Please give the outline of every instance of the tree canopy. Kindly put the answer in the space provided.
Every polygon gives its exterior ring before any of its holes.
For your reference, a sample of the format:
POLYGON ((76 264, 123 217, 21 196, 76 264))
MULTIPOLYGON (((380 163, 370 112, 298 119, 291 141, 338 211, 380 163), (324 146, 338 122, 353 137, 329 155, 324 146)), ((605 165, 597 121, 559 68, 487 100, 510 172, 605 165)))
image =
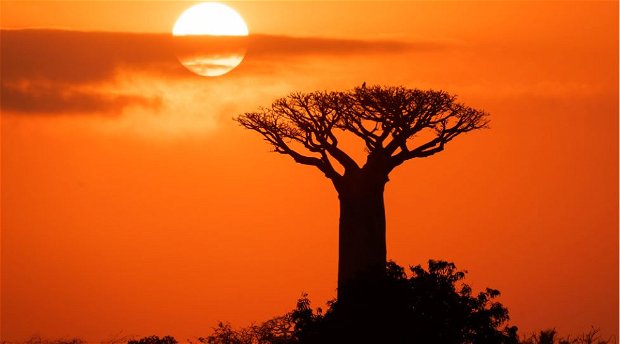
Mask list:
POLYGON ((298 163, 317 167, 329 178, 335 180, 343 176, 334 164, 342 165, 345 174, 376 163, 380 164, 386 173, 409 159, 426 157, 444 150, 446 144, 460 134, 486 127, 489 121, 487 113, 464 105, 456 101, 456 97, 443 91, 411 89, 403 87, 372 86, 367 88, 365 84, 348 91, 318 91, 307 93, 293 93, 286 97, 275 100, 270 107, 264 107, 255 112, 244 113, 235 119, 243 126, 259 133, 273 146, 275 152, 291 156, 298 163), (363 167, 339 146, 339 133, 348 132, 363 142, 369 156, 363 167))

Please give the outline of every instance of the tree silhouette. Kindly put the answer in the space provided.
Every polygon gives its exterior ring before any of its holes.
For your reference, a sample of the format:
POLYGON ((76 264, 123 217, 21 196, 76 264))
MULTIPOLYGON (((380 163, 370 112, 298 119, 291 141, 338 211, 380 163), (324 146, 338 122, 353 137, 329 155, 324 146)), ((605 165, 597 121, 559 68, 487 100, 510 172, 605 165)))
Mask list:
POLYGON ((337 191, 340 203, 338 282, 338 300, 343 306, 355 303, 358 292, 352 289, 361 289, 384 278, 386 271, 386 228, 383 196, 389 173, 407 160, 431 156, 444 150, 447 143, 459 135, 477 129, 486 127, 488 122, 486 113, 456 102, 456 97, 442 91, 410 89, 403 87, 363 86, 344 92, 328 92, 294 93, 286 97, 275 100, 271 106, 241 115, 236 119, 242 126, 260 133, 273 147, 275 152, 288 155, 298 163, 316 167, 330 179, 337 191), (361 166, 344 150, 339 140, 348 134, 360 140, 366 150, 366 160, 361 166))

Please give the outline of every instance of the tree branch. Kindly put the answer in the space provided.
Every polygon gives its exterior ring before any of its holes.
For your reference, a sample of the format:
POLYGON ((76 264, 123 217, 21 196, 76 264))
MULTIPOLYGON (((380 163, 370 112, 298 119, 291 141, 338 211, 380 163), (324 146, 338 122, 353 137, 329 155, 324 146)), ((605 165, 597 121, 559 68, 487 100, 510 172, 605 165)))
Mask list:
POLYGON ((291 148, 287 142, 292 140, 300 142, 299 138, 300 132, 295 128, 291 127, 279 120, 279 117, 275 116, 270 109, 263 109, 262 112, 247 113, 235 119, 246 128, 256 131, 263 136, 265 140, 274 146, 274 151, 281 154, 285 154, 291 156, 297 163, 314 166, 323 172, 329 179, 336 179, 342 176, 335 170, 321 149, 314 148, 310 143, 303 145, 311 151, 320 153, 321 158, 306 155, 298 152, 291 148))

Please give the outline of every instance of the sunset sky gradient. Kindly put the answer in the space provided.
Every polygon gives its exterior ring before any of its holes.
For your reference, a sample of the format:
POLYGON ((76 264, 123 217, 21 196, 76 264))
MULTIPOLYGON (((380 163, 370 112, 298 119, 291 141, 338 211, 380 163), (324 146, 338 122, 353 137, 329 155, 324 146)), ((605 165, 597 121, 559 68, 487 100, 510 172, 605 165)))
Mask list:
POLYGON ((336 296, 338 200, 330 182, 316 170, 273 153, 257 134, 243 129, 231 119, 295 91, 348 90, 362 83, 440 89, 457 95, 463 103, 490 112, 491 128, 461 136, 439 154, 407 163, 393 172, 386 188, 388 257, 403 265, 423 264, 429 259, 447 259, 469 272, 466 281, 477 291, 489 286, 501 290, 501 300, 521 334, 552 327, 564 334, 577 334, 597 326, 605 337, 618 335, 618 2, 491 2, 416 1, 406 2, 227 2, 246 20, 250 33, 247 55, 236 69, 222 77, 206 78, 192 74, 177 62, 170 32, 177 17, 195 2, 133 1, 1 1, 2 166, 1 171, 1 340, 24 340, 36 334, 49 338, 78 336, 93 343, 121 336, 173 335, 180 339, 208 335, 219 319, 243 326, 291 311, 302 292, 308 292, 316 307, 336 296))

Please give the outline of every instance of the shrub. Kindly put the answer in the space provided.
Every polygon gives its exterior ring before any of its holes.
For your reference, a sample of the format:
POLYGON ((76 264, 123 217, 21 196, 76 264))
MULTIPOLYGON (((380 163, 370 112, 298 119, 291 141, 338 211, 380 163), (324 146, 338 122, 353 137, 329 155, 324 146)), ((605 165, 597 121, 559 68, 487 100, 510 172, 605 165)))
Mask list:
POLYGON ((199 339, 204 344, 275 344, 381 343, 392 344, 404 343, 463 344, 469 343, 506 344, 518 343, 517 328, 508 326, 508 310, 495 300, 501 293, 491 288, 474 295, 470 287, 462 282, 467 272, 457 270, 453 263, 429 260, 427 271, 419 265, 409 268, 410 274, 406 273, 404 268, 393 262, 387 263, 387 279, 372 288, 373 292, 368 294, 368 302, 360 306, 354 314, 342 314, 337 300, 329 302, 327 310, 324 315, 321 309, 313 310, 309 299, 305 293, 298 301, 295 309, 286 315, 261 324, 235 331, 229 324, 220 323, 211 336, 199 339))
POLYGON ((557 337, 557 332, 553 329, 542 330, 537 334, 532 335, 523 339, 522 344, 611 344, 613 339, 602 339, 599 334, 599 329, 593 328, 591 330, 574 338, 569 337, 557 337))
POLYGON ((176 339, 174 337, 170 336, 165 336, 161 338, 157 336, 151 336, 149 337, 144 337, 138 340, 130 340, 129 339, 128 344, 176 344, 178 343, 176 339))

